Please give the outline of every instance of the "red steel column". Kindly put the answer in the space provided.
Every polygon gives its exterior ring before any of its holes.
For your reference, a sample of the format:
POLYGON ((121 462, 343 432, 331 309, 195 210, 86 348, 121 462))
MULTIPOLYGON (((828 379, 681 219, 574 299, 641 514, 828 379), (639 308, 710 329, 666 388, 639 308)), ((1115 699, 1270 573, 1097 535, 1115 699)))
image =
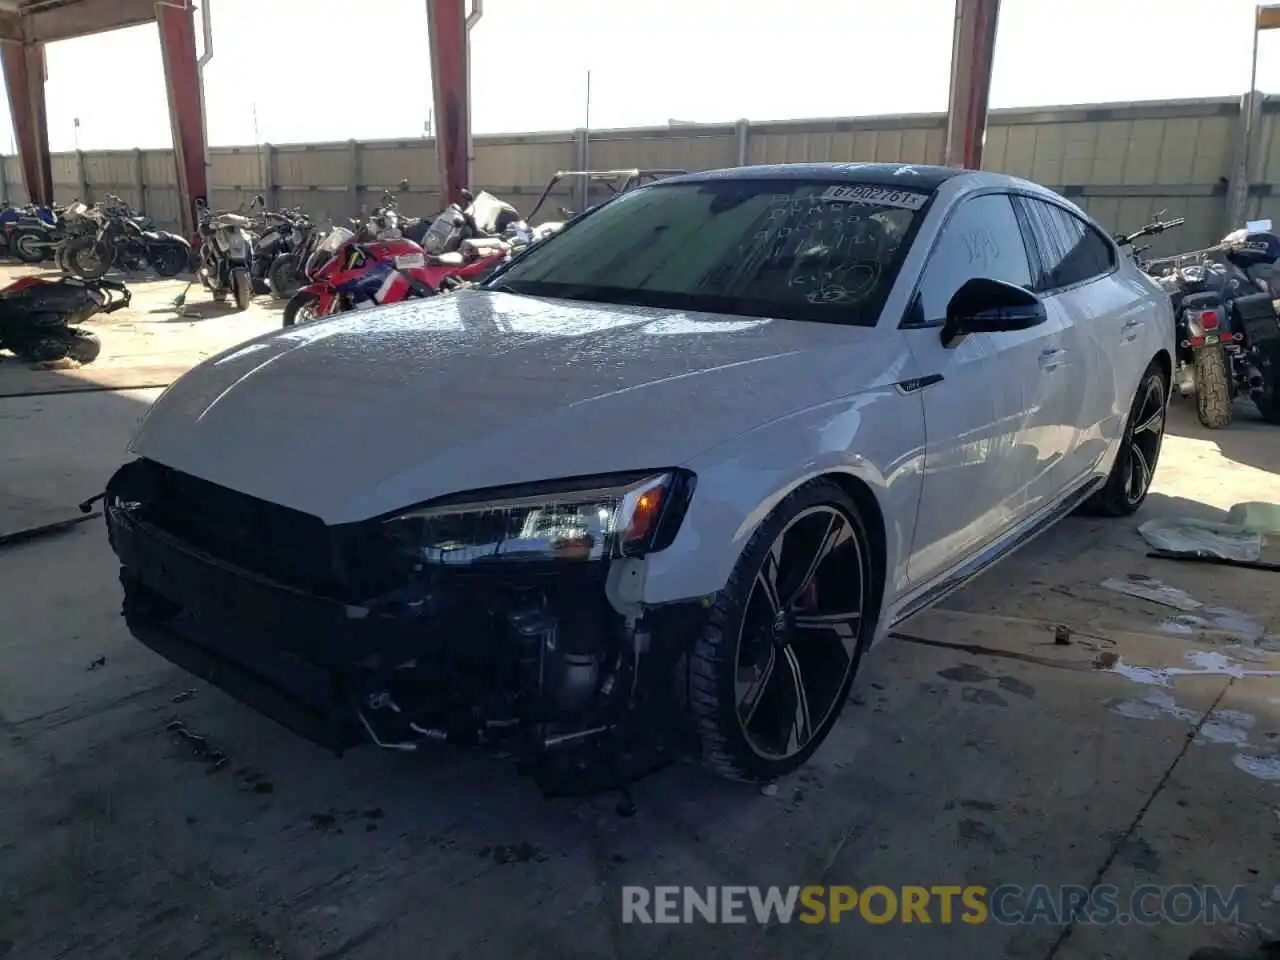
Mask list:
POLYGON ((195 43, 194 7, 186 0, 160 0, 154 6, 161 44, 179 186, 179 212, 183 236, 191 237, 196 229, 195 202, 197 198, 207 198, 208 188, 206 176, 201 94, 195 43))
POLYGON ((53 202, 53 183, 46 114, 44 45, 40 43, 25 44, 15 41, 2 41, 0 49, 10 108, 22 165, 24 179, 30 202, 48 204, 53 202))
POLYGON ((956 0, 956 15, 953 42, 950 97, 946 132, 945 161, 947 166, 981 169, 1000 0, 956 0))
POLYGON ((427 0, 429 47, 434 106, 436 147, 440 171, 442 192, 446 203, 459 201, 461 190, 470 186, 470 163, 468 154, 470 141, 470 107, 468 73, 469 43, 465 0, 427 0))

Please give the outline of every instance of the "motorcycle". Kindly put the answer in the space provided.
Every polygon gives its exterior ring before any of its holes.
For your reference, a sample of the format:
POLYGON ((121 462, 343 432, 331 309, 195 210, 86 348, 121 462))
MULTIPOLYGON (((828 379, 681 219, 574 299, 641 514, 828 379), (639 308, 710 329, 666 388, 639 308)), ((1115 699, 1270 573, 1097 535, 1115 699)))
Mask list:
MULTIPOLYGON (((201 200, 198 204, 199 234, 201 239, 200 262, 197 275, 203 286, 210 291, 215 302, 223 302, 229 293, 233 295, 238 311, 247 310, 251 303, 253 294, 252 280, 254 257, 249 231, 252 220, 238 212, 212 212, 201 200)), ((260 205, 261 196, 256 199, 260 205)))
MULTIPOLYGON (((1277 291, 1266 274, 1280 258, 1280 237, 1270 231, 1270 222, 1232 231, 1214 247, 1144 262, 1142 266, 1171 297, 1177 324, 1177 353, 1173 380, 1183 398, 1195 394, 1198 419, 1206 428, 1217 429, 1227 426, 1233 418, 1233 402, 1238 395, 1249 395, 1265 421, 1280 424, 1280 317, 1277 313, 1277 291)), ((1153 235, 1185 221, 1156 221, 1118 241, 1153 235)))
POLYGON ((26 276, 0 290, 0 348, 6 348, 23 361, 33 363, 55 361, 70 358, 82 364, 91 363, 99 355, 101 344, 98 336, 75 327, 95 315, 110 313, 129 306, 132 294, 124 284, 116 281, 67 278, 48 280, 26 276))
POLYGON ((13 215, 4 223, 6 248, 9 254, 25 263, 38 263, 47 258, 61 238, 60 231, 61 210, 52 206, 37 206, 29 204, 23 208, 5 212, 13 215))
POLYGON ((284 311, 283 326, 288 327, 303 321, 320 318, 351 310, 367 309, 416 297, 434 297, 447 283, 483 277, 507 258, 507 250, 496 248, 471 254, 461 252, 435 256, 426 254, 418 244, 399 236, 388 236, 369 242, 361 242, 352 230, 336 228, 314 247, 305 268, 308 283, 291 298, 284 311))
POLYGON ((191 246, 188 241, 176 233, 152 230, 150 218, 135 215, 122 203, 88 209, 83 215, 93 222, 97 229, 67 241, 60 255, 68 272, 83 279, 98 279, 115 266, 130 272, 151 267, 159 276, 167 278, 177 275, 189 266, 191 246))
MULTIPOLYGON (((299 210, 286 209, 278 212, 263 212, 254 226, 253 280, 256 291, 282 297, 282 291, 288 287, 292 275, 296 273, 296 260, 285 260, 303 244, 312 227, 308 218, 299 210)), ((293 280, 293 288, 286 295, 290 297, 301 283, 293 280)))

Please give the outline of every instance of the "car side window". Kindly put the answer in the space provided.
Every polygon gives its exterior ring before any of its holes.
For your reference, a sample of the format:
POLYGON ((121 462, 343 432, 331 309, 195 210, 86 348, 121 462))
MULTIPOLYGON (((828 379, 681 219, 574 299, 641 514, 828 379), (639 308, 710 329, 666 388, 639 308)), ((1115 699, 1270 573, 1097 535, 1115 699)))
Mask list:
POLYGON ((1067 210, 1049 202, 1027 197, 1017 197, 1014 202, 1029 236, 1029 241, 1037 255, 1038 268, 1033 289, 1038 293, 1048 293, 1087 282, 1110 273, 1117 266, 1114 248, 1093 226, 1067 210))
POLYGON ((1002 194, 987 194, 963 201, 945 225, 924 269, 919 291, 919 309, 916 313, 916 322, 932 325, 944 321, 949 300, 965 282, 975 278, 992 279, 1030 288, 1032 280, 1030 264, 1022 232, 1014 213, 1010 197, 1002 194))

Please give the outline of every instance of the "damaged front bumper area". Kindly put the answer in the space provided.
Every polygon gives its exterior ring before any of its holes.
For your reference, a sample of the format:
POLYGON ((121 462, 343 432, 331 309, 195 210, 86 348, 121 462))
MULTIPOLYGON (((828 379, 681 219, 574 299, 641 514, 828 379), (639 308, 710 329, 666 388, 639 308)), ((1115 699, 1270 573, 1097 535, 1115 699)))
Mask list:
MULTIPOLYGON (((697 602, 646 608, 628 597, 628 580, 642 579, 642 558, 584 547, 599 536, 566 525, 564 509, 553 519, 553 557, 525 555, 513 562, 474 558, 475 536, 461 537, 460 516, 475 530, 476 510, 434 505, 411 514, 409 551, 404 530, 385 519, 329 528, 314 517, 261 501, 142 459, 119 470, 108 486, 104 505, 111 544, 120 561, 126 622, 135 637, 161 655, 308 739, 338 752, 366 741, 401 751, 436 742, 482 746, 513 757, 550 793, 586 793, 624 783, 690 747, 684 724, 678 668, 704 613, 697 602)), ((648 501, 661 512, 643 532, 647 544, 667 543, 693 485, 680 476, 648 501)), ((534 502, 515 491, 486 503, 483 524, 494 525, 494 505, 534 502)), ((536 548, 546 551, 548 530, 539 527, 536 548)))

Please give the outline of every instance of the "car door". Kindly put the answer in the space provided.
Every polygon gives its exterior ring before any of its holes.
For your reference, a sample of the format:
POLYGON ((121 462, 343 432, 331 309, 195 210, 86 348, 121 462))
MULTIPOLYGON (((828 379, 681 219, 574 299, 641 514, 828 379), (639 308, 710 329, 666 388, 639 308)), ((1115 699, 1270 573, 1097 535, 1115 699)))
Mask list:
POLYGON ((1042 198, 1019 196, 1013 201, 1028 238, 1036 274, 1034 289, 1041 297, 1050 313, 1062 322, 1069 377, 1065 378, 1064 428, 1073 429, 1074 438, 1069 456, 1055 469, 1050 486, 1054 492, 1065 492, 1096 471, 1113 443, 1122 435, 1130 403, 1141 373, 1150 358, 1142 355, 1146 339, 1140 334, 1151 316, 1143 290, 1123 276, 1116 246, 1092 224, 1067 207, 1042 198))
POLYGON ((1057 362, 1061 359, 1060 323, 1052 319, 1029 330, 966 336, 953 345, 944 345, 940 335, 950 297, 969 279, 990 278, 1030 288, 1033 281, 1030 258, 1008 194, 989 193, 962 200, 940 232, 922 272, 919 287, 902 326, 922 383, 926 433, 921 499, 907 574, 912 584, 924 584, 974 554, 1028 514, 1031 489, 1042 471, 1042 461, 1066 450, 1040 450, 1036 445, 1041 426, 1056 419, 1057 362))

